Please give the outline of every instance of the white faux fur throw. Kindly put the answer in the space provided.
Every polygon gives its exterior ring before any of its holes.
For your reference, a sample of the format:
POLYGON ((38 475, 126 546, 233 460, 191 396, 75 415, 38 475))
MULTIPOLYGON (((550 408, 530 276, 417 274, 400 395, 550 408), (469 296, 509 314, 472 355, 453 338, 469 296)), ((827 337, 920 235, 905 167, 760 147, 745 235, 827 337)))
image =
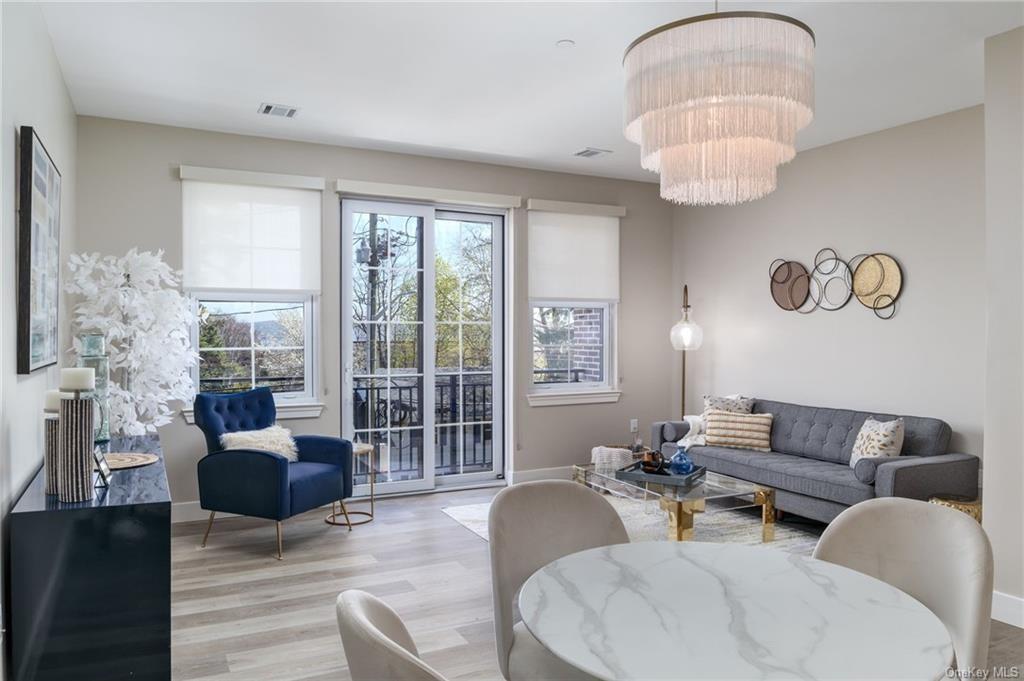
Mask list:
POLYGON ((688 415, 684 416, 684 420, 688 423, 690 427, 686 435, 676 443, 686 451, 693 446, 705 446, 705 432, 706 422, 703 415, 688 415))
MULTIPOLYGON (((686 435, 676 443, 681 447, 686 451, 693 446, 706 446, 706 426, 707 424, 704 412, 699 415, 686 415, 683 417, 685 421, 690 427, 686 435)), ((743 397, 739 394, 725 395, 725 399, 737 399, 743 397)))
POLYGON ((250 449, 268 451, 280 454, 290 461, 298 461, 298 454, 296 445, 290 430, 277 425, 274 425, 264 429, 247 431, 240 431, 222 434, 220 438, 221 444, 225 449, 250 449))

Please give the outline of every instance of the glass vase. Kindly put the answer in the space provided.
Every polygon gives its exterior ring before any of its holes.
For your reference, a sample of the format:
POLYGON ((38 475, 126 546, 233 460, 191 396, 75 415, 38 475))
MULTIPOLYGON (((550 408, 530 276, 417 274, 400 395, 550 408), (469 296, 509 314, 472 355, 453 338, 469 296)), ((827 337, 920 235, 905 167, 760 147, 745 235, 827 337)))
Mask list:
POLYGON ((91 333, 80 336, 81 349, 77 363, 78 367, 87 367, 95 370, 95 390, 90 394, 95 403, 94 438, 96 443, 104 443, 110 440, 109 405, 109 357, 106 351, 105 335, 98 333, 91 333))
POLYGON ((683 448, 679 447, 669 462, 669 466, 671 473, 678 475, 685 475, 693 472, 695 466, 692 460, 683 448))

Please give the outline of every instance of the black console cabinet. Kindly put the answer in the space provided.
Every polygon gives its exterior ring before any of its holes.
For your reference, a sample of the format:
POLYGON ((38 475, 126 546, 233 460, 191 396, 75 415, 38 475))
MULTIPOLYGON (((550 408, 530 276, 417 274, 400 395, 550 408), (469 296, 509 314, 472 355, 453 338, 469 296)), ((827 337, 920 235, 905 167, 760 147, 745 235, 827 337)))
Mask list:
MULTIPOLYGON (((12 659, 9 674, 16 681, 72 680, 79 681, 169 681, 171 674, 170 633, 170 522, 171 504, 163 458, 158 463, 142 468, 115 471, 109 489, 97 489, 93 501, 66 504, 44 494, 44 471, 40 470, 9 514, 9 615, 12 659)), ((123 438, 112 443, 110 450, 161 453, 157 438, 123 438)))

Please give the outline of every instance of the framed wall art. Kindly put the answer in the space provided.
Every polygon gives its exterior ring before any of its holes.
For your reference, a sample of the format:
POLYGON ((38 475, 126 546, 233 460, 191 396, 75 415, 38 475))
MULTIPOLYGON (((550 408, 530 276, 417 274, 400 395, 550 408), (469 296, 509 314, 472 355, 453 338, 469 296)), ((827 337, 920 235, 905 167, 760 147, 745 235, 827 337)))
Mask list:
POLYGON ((60 290, 61 175, 32 126, 21 126, 19 145, 19 200, 17 284, 17 361, 19 374, 27 374, 58 362, 58 309, 60 290))

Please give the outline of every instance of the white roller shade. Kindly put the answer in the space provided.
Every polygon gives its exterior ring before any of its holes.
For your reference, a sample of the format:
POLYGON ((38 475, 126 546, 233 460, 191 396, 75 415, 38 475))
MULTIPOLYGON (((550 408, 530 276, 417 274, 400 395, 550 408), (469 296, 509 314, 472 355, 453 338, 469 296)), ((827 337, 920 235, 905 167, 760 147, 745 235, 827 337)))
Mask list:
POLYGON ((319 293, 321 286, 321 214, 322 192, 314 190, 182 180, 184 247, 184 286, 189 289, 215 290, 319 293))
POLYGON ((532 299, 555 300, 592 300, 615 301, 619 300, 619 218, 610 216, 575 214, 530 210, 529 215, 529 262, 529 294, 532 299))

